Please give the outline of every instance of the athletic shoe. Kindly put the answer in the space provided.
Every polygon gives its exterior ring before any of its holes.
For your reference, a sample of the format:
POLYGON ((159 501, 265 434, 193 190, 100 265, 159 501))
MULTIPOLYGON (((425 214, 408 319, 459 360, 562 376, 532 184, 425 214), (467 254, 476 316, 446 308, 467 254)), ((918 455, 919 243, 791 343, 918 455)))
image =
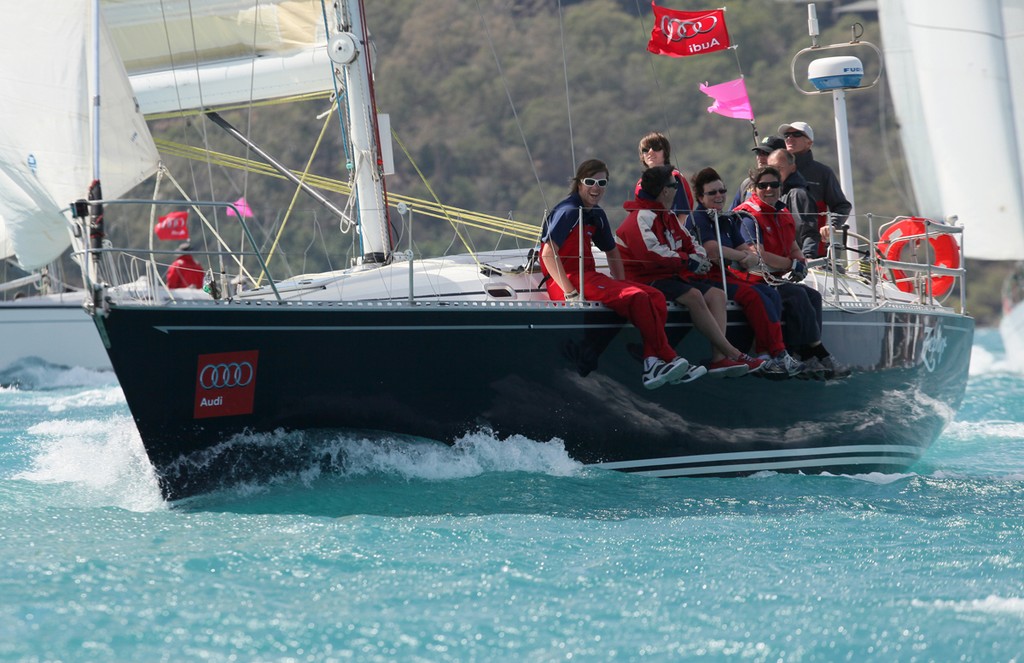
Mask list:
POLYGON ((804 363, 795 359, 784 351, 765 362, 761 369, 760 373, 766 377, 778 379, 785 378, 794 377, 799 374, 804 370, 804 363))
POLYGON ((802 379, 807 379, 824 380, 826 377, 826 368, 817 357, 812 357, 803 362, 803 370, 799 373, 798 377, 802 379))
POLYGON ((847 377, 851 374, 851 369, 830 354, 819 361, 825 369, 825 379, 839 379, 847 377))
POLYGON ((723 357, 722 359, 707 364, 707 373, 709 377, 718 378, 726 378, 739 377, 749 373, 749 366, 744 362, 723 357))
POLYGON ((655 357, 647 357, 644 362, 644 372, 642 378, 643 386, 647 389, 655 389, 660 387, 670 380, 683 378, 689 368, 689 362, 684 357, 677 357, 670 361, 666 362, 655 357))
POLYGON ((681 378, 669 380, 669 383, 673 385, 684 384, 691 382, 702 377, 708 373, 707 367, 698 364, 690 367, 686 373, 681 378))
POLYGON ((747 365, 749 374, 757 373, 761 370, 765 363, 765 359, 755 358, 743 353, 741 353, 736 360, 747 365))

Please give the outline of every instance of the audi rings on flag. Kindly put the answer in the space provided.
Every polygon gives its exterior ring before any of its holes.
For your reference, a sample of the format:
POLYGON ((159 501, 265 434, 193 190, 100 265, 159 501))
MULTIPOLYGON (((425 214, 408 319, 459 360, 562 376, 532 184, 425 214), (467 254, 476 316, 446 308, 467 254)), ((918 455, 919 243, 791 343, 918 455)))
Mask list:
POLYGON ((188 211, 184 210, 170 213, 159 218, 157 223, 154 228, 155 233, 160 240, 173 240, 180 241, 189 239, 188 221, 188 211))
POLYGON ((647 50, 653 53, 675 57, 681 57, 723 50, 731 46, 725 20, 724 9, 701 11, 679 11, 659 7, 652 0, 652 8, 655 20, 647 50))

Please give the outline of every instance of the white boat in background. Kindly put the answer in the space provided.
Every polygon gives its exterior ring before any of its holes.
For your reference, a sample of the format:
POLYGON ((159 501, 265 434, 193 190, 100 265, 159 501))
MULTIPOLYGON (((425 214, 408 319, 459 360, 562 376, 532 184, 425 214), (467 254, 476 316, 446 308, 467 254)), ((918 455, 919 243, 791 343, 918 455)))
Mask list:
MULTIPOLYGON (((956 216, 964 229, 963 250, 966 257, 981 260, 1024 261, 1024 114, 1024 3, 1019 0, 986 0, 978 3, 959 0, 879 0, 879 12, 889 83, 919 213, 937 220, 956 216)), ((1009 363, 1024 369, 1024 292, 1013 284, 1023 278, 1019 266, 1003 287, 1003 316, 999 326, 1009 363)))
POLYGON ((51 289, 32 287, 48 281, 40 271, 61 257, 73 243, 81 250, 90 238, 73 236, 69 203, 84 196, 83 185, 92 181, 96 168, 102 168, 104 195, 121 196, 156 171, 159 156, 108 31, 101 27, 95 40, 86 2, 64 3, 59 10, 43 11, 27 2, 6 7, 0 27, 0 60, 5 63, 0 79, 4 89, 4 116, 0 126, 0 258, 13 260, 31 275, 8 285, 0 302, 0 367, 33 355, 51 363, 99 368, 111 367, 90 319, 83 309, 85 291, 67 292, 63 285, 51 289), (99 146, 93 145, 94 99, 103 99, 99 146), (99 82, 95 74, 99 60, 99 82))

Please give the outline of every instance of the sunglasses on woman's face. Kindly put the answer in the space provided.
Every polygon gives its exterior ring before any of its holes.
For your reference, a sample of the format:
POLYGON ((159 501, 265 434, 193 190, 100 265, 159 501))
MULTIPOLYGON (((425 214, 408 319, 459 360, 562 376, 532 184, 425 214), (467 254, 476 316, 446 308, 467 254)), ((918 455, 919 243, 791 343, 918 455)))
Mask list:
POLYGON ((760 182, 756 184, 756 188, 760 190, 772 189, 776 189, 780 187, 780 181, 771 181, 769 182, 760 182))
POLYGON ((608 180, 605 178, 598 179, 590 178, 584 178, 580 181, 586 186, 597 186, 603 188, 607 185, 608 180))
POLYGON ((642 153, 646 154, 652 151, 661 151, 664 149, 660 146, 649 146, 642 148, 642 153))

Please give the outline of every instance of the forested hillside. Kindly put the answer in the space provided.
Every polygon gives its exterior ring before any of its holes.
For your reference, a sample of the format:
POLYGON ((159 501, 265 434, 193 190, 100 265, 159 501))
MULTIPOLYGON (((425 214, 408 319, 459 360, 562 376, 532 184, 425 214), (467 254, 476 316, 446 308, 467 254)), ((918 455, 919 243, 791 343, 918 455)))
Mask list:
MULTIPOLYGON (((815 157, 837 168, 831 96, 799 94, 791 82, 790 61, 796 52, 808 46, 805 5, 762 0, 727 0, 728 30, 737 49, 684 58, 656 57, 645 50, 653 21, 649 2, 637 0, 544 1, 540 0, 368 0, 367 19, 375 40, 375 92, 380 112, 389 113, 396 136, 396 173, 388 178, 389 190, 540 225, 544 211, 563 198, 575 164, 591 156, 606 160, 612 171, 604 205, 615 224, 624 217, 621 206, 641 173, 636 147, 641 135, 656 129, 671 138, 674 163, 688 174, 713 164, 734 189, 753 164, 754 133, 751 123, 707 113, 711 100, 697 89, 702 82, 721 83, 744 75, 761 137, 775 132, 780 123, 803 119, 815 128, 815 157)), ((884 85, 848 96, 857 212, 886 216, 911 212, 895 121, 884 85)), ((330 106, 326 101, 225 114, 291 168, 304 168, 324 122, 316 117, 330 106)), ((262 216, 262 237, 269 243, 295 188, 283 182, 257 183, 239 173, 170 161, 202 189, 209 185, 220 200, 244 193, 262 216)), ((345 246, 333 219, 304 196, 297 205, 306 216, 284 240, 289 272, 327 266, 305 263, 307 245, 345 246)), ((195 143, 205 132, 216 148, 242 155, 245 148, 218 134, 214 126, 193 120, 186 127, 179 121, 163 121, 154 127, 170 136, 195 143)), ((863 24, 863 39, 881 44, 875 19, 847 15, 836 21, 821 9, 822 44, 850 41, 852 22, 863 24)), ((456 238, 446 221, 418 219, 414 228, 416 253, 428 255, 443 252, 456 238)), ((313 172, 344 180, 345 163, 336 125, 312 165, 313 172)), ((973 281, 971 311, 984 319, 991 315, 1002 265, 973 281)), ((498 238, 473 234, 477 248, 497 246, 498 238)))

